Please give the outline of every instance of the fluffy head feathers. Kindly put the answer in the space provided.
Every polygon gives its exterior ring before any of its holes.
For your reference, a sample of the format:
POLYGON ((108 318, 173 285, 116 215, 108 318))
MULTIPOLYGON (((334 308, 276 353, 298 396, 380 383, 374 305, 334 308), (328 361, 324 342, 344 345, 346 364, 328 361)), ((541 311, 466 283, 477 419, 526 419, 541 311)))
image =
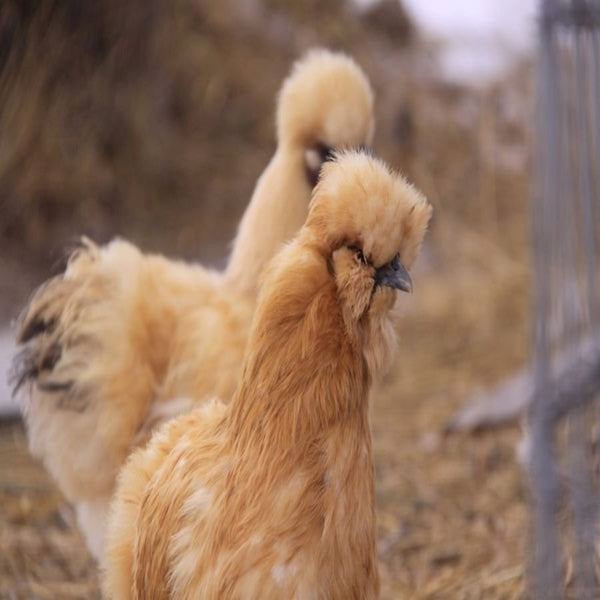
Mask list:
POLYGON ((342 151, 335 154, 335 161, 323 164, 321 179, 314 191, 303 235, 312 235, 324 253, 330 253, 343 245, 353 245, 361 250, 366 260, 376 268, 388 263, 399 253, 401 262, 408 268, 413 264, 424 236, 432 210, 425 197, 400 175, 392 172, 383 162, 362 152, 342 151))
POLYGON ((374 128, 373 115, 373 94, 369 83, 363 72, 351 58, 341 53, 335 53, 325 50, 312 50, 296 63, 290 75, 285 81, 279 96, 277 115, 278 140, 280 144, 294 144, 304 147, 320 144, 331 147, 356 146, 371 142, 374 128))

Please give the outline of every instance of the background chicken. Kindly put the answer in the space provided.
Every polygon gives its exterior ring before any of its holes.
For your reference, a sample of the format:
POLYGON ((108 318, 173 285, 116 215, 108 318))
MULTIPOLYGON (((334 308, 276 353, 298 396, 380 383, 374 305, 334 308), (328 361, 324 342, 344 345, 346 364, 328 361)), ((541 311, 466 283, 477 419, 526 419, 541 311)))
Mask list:
POLYGON ((259 180, 236 239, 229 265, 224 274, 142 253, 134 245, 118 240, 102 248, 86 240, 72 255, 64 275, 48 281, 35 294, 21 317, 17 341, 25 345, 16 362, 16 382, 26 390, 26 418, 31 451, 42 459, 68 499, 76 504, 78 520, 91 552, 99 559, 102 554, 105 515, 117 472, 133 447, 145 440, 155 423, 190 408, 187 396, 201 400, 214 393, 227 400, 235 388, 255 302, 257 279, 264 265, 278 247, 296 231, 305 218, 312 184, 331 147, 370 143, 373 131, 373 96, 366 77, 349 57, 324 51, 313 51, 297 64, 282 89, 277 112, 278 146, 274 157, 259 180))
POLYGON ((215 400, 175 420, 156 433, 146 449, 138 451, 123 470, 110 521, 106 591, 111 598, 218 598, 376 598, 379 589, 375 545, 374 473, 368 417, 369 388, 388 363, 396 339, 391 314, 396 298, 395 289, 411 290, 411 280, 405 268, 414 264, 432 210, 423 196, 377 160, 360 153, 346 153, 324 167, 322 179, 315 190, 307 221, 293 242, 275 257, 263 284, 245 356, 241 383, 229 408, 215 400))

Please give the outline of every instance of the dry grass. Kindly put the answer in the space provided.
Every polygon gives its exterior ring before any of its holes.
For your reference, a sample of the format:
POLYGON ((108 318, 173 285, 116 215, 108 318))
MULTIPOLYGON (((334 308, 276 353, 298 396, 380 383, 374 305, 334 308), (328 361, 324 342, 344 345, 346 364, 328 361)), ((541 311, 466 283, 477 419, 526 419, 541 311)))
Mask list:
MULTIPOLYGON (((386 19, 364 21, 328 2, 317 27, 312 3, 301 4, 288 14, 276 3, 260 37, 252 15, 231 15, 231 4, 197 15, 184 0, 174 4, 180 34, 177 46, 164 63, 172 96, 183 100, 183 125, 155 126, 167 136, 136 158, 128 151, 121 154, 106 176, 125 179, 118 196, 128 197, 127 207, 113 216, 91 200, 81 214, 48 229, 43 248, 57 247, 59 232, 83 230, 90 214, 104 215, 97 220, 100 234, 108 237, 113 226, 147 247, 194 255, 203 236, 206 255, 222 255, 242 206, 272 146, 271 108, 273 95, 292 55, 314 43, 346 45, 372 76, 379 95, 376 150, 393 164, 402 168, 430 197, 436 210, 431 233, 415 277, 415 294, 406 300, 398 360, 376 395, 372 414, 376 458, 382 598, 524 598, 525 590, 524 563, 528 522, 526 486, 513 452, 520 433, 516 427, 472 436, 445 436, 445 422, 475 387, 495 382, 525 362, 528 350, 528 158, 529 80, 526 69, 502 86, 479 93, 437 84, 418 40, 408 50, 381 28, 386 19), (173 186, 152 188, 159 164, 173 186), (182 91, 199 65, 207 65, 189 93, 182 91), (291 45, 277 33, 293 25, 297 41, 291 45), (147 211, 153 216, 146 224, 130 222, 147 211), (208 122, 205 139, 196 139, 208 122), (200 191, 214 202, 199 201, 200 191), (219 52, 225 48, 231 50, 225 59, 219 52)), ((7 424, 0 431, 0 596, 22 598, 90 598, 97 592, 97 575, 74 528, 72 514, 41 469, 28 459, 21 425, 7 424)), ((126 102, 122 114, 140 124, 143 144, 150 140, 153 126, 144 125, 144 111, 134 119, 126 102)), ((68 199, 92 180, 58 186, 68 199)), ((40 207, 34 193, 22 220, 24 228, 40 207)), ((30 246, 5 239, 14 253, 27 252, 30 246)), ((32 180, 36 171, 28 171, 13 181, 32 180)), ((0 179, 6 177, 0 153, 0 179)), ((31 250, 36 265, 46 264, 31 250)))
POLYGON ((0 430, 0 596, 4 598, 38 598, 42 599, 65 598, 93 598, 98 592, 96 568, 88 555, 76 528, 72 512, 41 466, 33 462, 28 453, 21 423, 4 423, 0 430))

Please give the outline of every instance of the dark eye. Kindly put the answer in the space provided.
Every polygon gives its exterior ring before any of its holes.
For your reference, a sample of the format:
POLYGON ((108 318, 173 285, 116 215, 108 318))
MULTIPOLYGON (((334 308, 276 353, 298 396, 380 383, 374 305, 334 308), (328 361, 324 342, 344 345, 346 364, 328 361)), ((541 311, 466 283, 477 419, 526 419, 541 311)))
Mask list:
POLYGON ((362 264, 366 265, 367 261, 363 253, 362 249, 357 246, 353 245, 349 245, 348 248, 354 252, 357 258, 362 264))
POLYGON ((322 162, 328 162, 334 160, 334 150, 330 147, 323 143, 317 142, 316 149, 320 156, 322 162))

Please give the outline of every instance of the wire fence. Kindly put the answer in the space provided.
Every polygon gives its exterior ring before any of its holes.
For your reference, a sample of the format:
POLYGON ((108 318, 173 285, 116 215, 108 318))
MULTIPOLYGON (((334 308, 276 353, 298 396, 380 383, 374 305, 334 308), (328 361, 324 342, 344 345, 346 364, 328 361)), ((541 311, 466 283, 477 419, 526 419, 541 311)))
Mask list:
POLYGON ((563 598, 590 599, 600 597, 596 543, 599 533, 600 491, 598 485, 598 459, 600 455, 600 403, 594 402, 600 387, 600 340, 598 329, 598 224, 600 197, 600 0, 543 0, 540 8, 537 101, 537 139, 534 192, 532 201, 534 289, 535 394, 529 417, 531 450, 529 460, 534 508, 530 589, 533 597, 551 600, 563 598))

